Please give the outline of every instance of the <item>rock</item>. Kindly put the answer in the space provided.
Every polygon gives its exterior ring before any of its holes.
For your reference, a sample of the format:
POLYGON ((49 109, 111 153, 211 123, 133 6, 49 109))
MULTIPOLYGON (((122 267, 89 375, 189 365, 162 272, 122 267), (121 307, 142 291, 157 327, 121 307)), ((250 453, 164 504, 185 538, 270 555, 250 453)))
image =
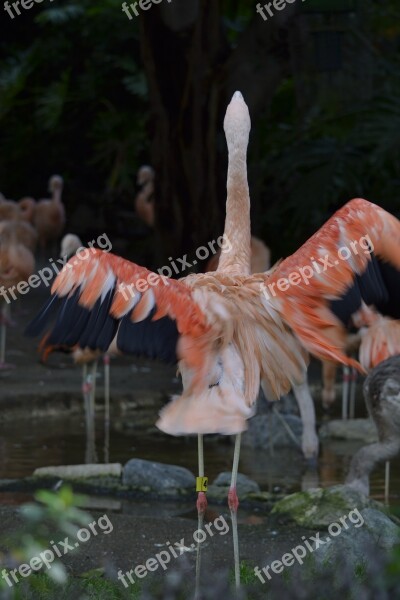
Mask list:
POLYGON ((122 473, 122 465, 119 463, 115 463, 111 464, 91 464, 62 466, 54 466, 37 468, 32 475, 35 477, 57 477, 68 480, 79 480, 97 477, 111 477, 120 478, 122 473))
POLYGON ((128 487, 146 492, 152 492, 164 494, 176 494, 180 492, 191 491, 195 492, 196 486, 196 481, 194 475, 187 469, 182 467, 160 463, 139 459, 132 459, 126 463, 123 469, 123 484, 128 487))
POLYGON ((287 426, 291 429, 297 441, 299 447, 301 447, 302 425, 301 420, 298 416, 287 414, 281 414, 281 418, 277 417, 276 414, 270 412, 269 414, 265 414, 257 415, 249 421, 249 428, 242 436, 242 442, 243 446, 249 446, 257 448, 268 449, 270 446, 277 447, 295 446, 295 443, 282 423, 282 419, 286 422, 287 426))
POLYGON ((372 443, 378 441, 378 435, 375 425, 371 419, 352 419, 348 420, 333 420, 323 425, 318 432, 321 439, 331 438, 336 439, 344 439, 359 440, 368 443, 372 443))
POLYGON ((319 488, 293 494, 277 502, 272 511, 273 514, 288 514, 298 525, 312 529, 321 529, 326 528, 332 523, 337 521, 342 517, 355 509, 361 510, 368 508, 381 509, 381 505, 347 486, 338 485, 330 488, 323 489, 319 488))
MULTIPOLYGON (((231 480, 231 472, 222 472, 217 477, 208 488, 207 497, 219 500, 226 499, 229 491, 231 480)), ((260 494, 260 488, 258 484, 243 474, 238 473, 237 480, 237 495, 242 499, 252 494, 260 494)))
POLYGON ((329 540, 327 543, 325 535, 321 538, 325 540, 325 544, 321 545, 313 555, 317 564, 324 565, 329 564, 340 564, 344 556, 347 564, 353 564, 355 569, 358 566, 362 567, 369 562, 371 555, 371 549, 375 552, 386 552, 390 550, 399 543, 400 528, 394 523, 384 514, 380 511, 373 508, 365 508, 360 511, 361 518, 357 523, 357 528, 352 522, 348 523, 349 529, 342 527, 340 532, 336 537, 329 536, 329 540))

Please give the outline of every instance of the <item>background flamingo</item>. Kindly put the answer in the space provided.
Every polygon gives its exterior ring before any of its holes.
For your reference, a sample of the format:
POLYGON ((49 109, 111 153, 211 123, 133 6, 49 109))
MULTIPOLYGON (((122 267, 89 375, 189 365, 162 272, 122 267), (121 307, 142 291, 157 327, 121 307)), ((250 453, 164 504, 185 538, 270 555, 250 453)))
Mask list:
POLYGON ((364 395, 368 411, 378 430, 379 442, 363 447, 353 456, 345 483, 367 496, 369 496, 369 475, 377 463, 384 461, 388 461, 397 455, 400 450, 400 356, 394 356, 376 365, 369 374, 364 384, 364 395))
POLYGON ((13 220, 11 221, 0 221, 0 236, 4 245, 12 243, 20 244, 24 246, 34 253, 37 243, 38 236, 36 230, 27 222, 23 220, 13 220))
POLYGON ((21 215, 20 207, 15 201, 11 200, 6 200, 3 195, 0 195, 0 221, 6 220, 10 220, 19 219, 21 215))
POLYGON ((14 223, 6 223, 2 224, 4 228, 0 236, 0 290, 6 291, 4 295, 0 294, 1 322, 0 351, 0 369, 5 369, 14 366, 5 363, 6 337, 6 328, 10 321, 10 303, 13 300, 11 294, 7 294, 11 288, 14 288, 13 293, 17 293, 16 286, 22 281, 26 281, 34 271, 35 267, 35 260, 32 251, 19 241, 16 235, 13 227, 14 223))
MULTIPOLYGON (((52 345, 49 341, 52 335, 46 334, 39 346, 40 360, 44 365, 51 353, 60 352, 71 354, 74 364, 82 365, 82 391, 84 404, 87 442, 86 446, 85 463, 97 462, 97 456, 95 444, 95 418, 96 396, 96 384, 98 360, 101 356, 101 352, 87 348, 82 349, 78 346, 58 345, 52 345)), ((109 456, 110 414, 110 357, 107 353, 103 355, 104 373, 104 388, 105 410, 104 422, 105 432, 105 441, 104 446, 105 456, 104 461, 108 462, 109 456)), ((76 234, 67 234, 62 238, 60 250, 60 257, 69 259, 84 247, 81 240, 76 234)))
POLYGON ((24 197, 18 201, 18 205, 20 209, 20 218, 32 224, 34 219, 34 215, 36 206, 36 203, 34 199, 30 197, 24 197))
POLYGON ((140 219, 150 228, 154 228, 155 218, 154 193, 154 184, 155 174, 154 169, 150 166, 145 165, 139 168, 137 176, 137 184, 139 190, 135 198, 135 210, 140 219))
POLYGON ((33 223, 38 233, 38 237, 39 245, 43 253, 50 242, 56 242, 61 236, 65 223, 65 210, 62 201, 63 180, 61 176, 57 175, 53 175, 49 181, 49 190, 52 194, 52 198, 39 200, 36 204, 33 219, 33 223))
POLYGON ((204 489, 203 435, 210 432, 236 436, 231 483, 228 498, 233 523, 236 583, 239 579, 236 482, 240 452, 240 439, 248 418, 252 416, 261 383, 269 398, 278 398, 304 379, 308 351, 319 357, 359 365, 344 353, 346 331, 345 324, 367 296, 368 303, 380 303, 382 312, 392 314, 391 306, 386 297, 392 293, 399 281, 400 261, 400 223, 382 209, 363 200, 353 200, 339 211, 293 255, 284 261, 270 274, 250 275, 250 201, 247 180, 246 156, 250 125, 248 110, 240 93, 236 93, 228 107, 224 123, 229 153, 225 234, 231 242, 231 251, 221 254, 217 272, 191 275, 179 281, 169 280, 114 255, 97 250, 86 260, 64 269, 54 282, 51 298, 27 330, 29 334, 38 334, 52 315, 57 314, 50 341, 106 351, 115 337, 117 349, 131 354, 178 361, 183 383, 183 393, 164 408, 157 423, 160 429, 173 435, 198 434, 199 462, 199 489, 197 505, 200 522, 207 504, 204 489), (376 253, 363 253, 306 282, 298 281, 289 294, 281 293, 271 297, 265 294, 266 287, 288 279, 300 265, 308 264, 311 256, 335 256, 342 245, 362 237, 368 231, 376 253), (379 270, 381 258, 393 264, 394 278, 388 285, 378 284, 369 267, 372 263, 379 270))

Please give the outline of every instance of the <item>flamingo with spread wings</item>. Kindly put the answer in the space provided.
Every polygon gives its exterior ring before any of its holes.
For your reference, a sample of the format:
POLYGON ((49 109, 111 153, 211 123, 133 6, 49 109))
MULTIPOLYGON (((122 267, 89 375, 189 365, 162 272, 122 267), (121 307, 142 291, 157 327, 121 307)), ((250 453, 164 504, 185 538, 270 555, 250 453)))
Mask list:
MULTIPOLYGON (((269 273, 250 275, 250 200, 247 179, 246 155, 250 129, 250 117, 242 95, 236 91, 227 110, 224 125, 229 153, 225 234, 231 245, 231 250, 221 255, 217 271, 204 274, 193 274, 178 281, 168 279, 114 255, 96 250, 84 261, 70 260, 53 284, 51 298, 27 330, 31 334, 41 333, 52 314, 56 319, 50 337, 50 343, 74 345, 107 351, 113 339, 119 351, 179 363, 184 391, 162 410, 157 425, 162 430, 173 435, 194 434, 199 435, 199 477, 204 478, 203 435, 216 432, 236 436, 231 484, 228 500, 235 530, 238 501, 236 490, 241 434, 253 412, 261 383, 269 398, 279 397, 304 380, 308 351, 318 357, 359 365, 344 353, 347 321, 364 300, 367 305, 374 304, 383 313, 397 318, 400 305, 400 222, 381 208, 361 199, 353 200, 340 210, 294 254, 269 273), (284 291, 271 295, 263 293, 273 284, 280 290, 279 280, 294 281, 292 274, 315 257, 335 259, 339 249, 368 234, 375 252, 360 252, 330 268, 326 266, 308 280, 293 283, 284 291)), ((197 503, 199 515, 203 514, 207 504, 204 491, 199 491, 197 503)), ((238 583, 238 560, 237 541, 234 537, 236 577, 238 583)))

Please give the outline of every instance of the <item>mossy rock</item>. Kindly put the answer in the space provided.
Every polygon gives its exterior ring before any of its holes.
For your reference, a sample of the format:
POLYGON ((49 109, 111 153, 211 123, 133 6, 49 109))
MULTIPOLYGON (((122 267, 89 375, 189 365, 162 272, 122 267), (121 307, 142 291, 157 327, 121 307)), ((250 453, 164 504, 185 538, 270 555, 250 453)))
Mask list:
POLYGON ((358 492, 346 486, 339 485, 327 489, 318 488, 293 494, 277 502, 272 511, 272 514, 283 514, 287 515, 300 526, 312 529, 324 529, 344 515, 357 508, 360 511, 365 508, 375 508, 381 511, 381 504, 369 499, 358 492))

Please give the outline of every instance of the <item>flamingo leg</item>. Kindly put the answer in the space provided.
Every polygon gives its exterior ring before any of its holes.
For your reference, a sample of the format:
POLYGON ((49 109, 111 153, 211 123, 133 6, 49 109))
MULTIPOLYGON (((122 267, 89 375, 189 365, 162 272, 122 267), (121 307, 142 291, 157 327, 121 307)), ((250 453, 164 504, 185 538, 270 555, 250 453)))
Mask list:
POLYGON ((88 375, 88 370, 86 365, 84 365, 83 370, 84 379, 83 390, 85 411, 86 433, 87 437, 86 444, 86 450, 85 459, 87 463, 97 462, 97 459, 95 445, 95 396, 96 388, 95 383, 97 368, 97 361, 93 361, 91 371, 88 375))
POLYGON ((235 441, 234 458, 233 462, 231 484, 228 496, 228 503, 231 513, 232 529, 234 553, 235 581, 236 587, 240 587, 240 575, 239 552, 239 544, 237 524, 237 511, 239 504, 236 490, 237 482, 237 477, 240 455, 241 437, 241 433, 236 435, 235 441))
POLYGON ((350 406, 349 413, 350 419, 354 419, 355 415, 355 399, 356 391, 357 373, 356 369, 353 367, 351 368, 350 385, 350 406))
POLYGON ((390 489, 390 461, 386 461, 385 466, 385 504, 389 505, 390 489))
POLYGON ((343 377, 342 400, 342 419, 347 421, 348 415, 348 402, 349 388, 350 370, 348 366, 343 366, 343 377))
POLYGON ((105 431, 104 454, 104 459, 105 463, 109 463, 109 456, 110 434, 110 359, 109 355, 105 354, 103 358, 104 368, 104 392, 105 410, 104 425, 105 431))
POLYGON ((1 323, 0 332, 0 370, 6 370, 15 368, 15 365, 10 364, 5 362, 6 343, 7 331, 7 326, 10 322, 10 308, 8 304, 4 304, 0 312, 0 319, 1 323))
POLYGON ((316 420, 314 402, 312 398, 306 376, 304 380, 301 384, 293 385, 293 390, 299 409, 303 428, 302 437, 302 449, 304 457, 309 461, 311 465, 315 466, 318 458, 319 444, 319 440, 316 431, 316 420))
MULTIPOLYGON (((199 475, 198 475, 196 488, 198 492, 198 496, 196 505, 198 513, 198 530, 203 530, 204 517, 207 507, 207 500, 205 491, 207 488, 207 483, 204 476, 204 458, 203 435, 198 433, 198 465, 199 475)), ((201 570, 201 543, 199 540, 197 543, 196 568, 195 596, 195 600, 200 600, 201 594, 200 588, 201 570)))

